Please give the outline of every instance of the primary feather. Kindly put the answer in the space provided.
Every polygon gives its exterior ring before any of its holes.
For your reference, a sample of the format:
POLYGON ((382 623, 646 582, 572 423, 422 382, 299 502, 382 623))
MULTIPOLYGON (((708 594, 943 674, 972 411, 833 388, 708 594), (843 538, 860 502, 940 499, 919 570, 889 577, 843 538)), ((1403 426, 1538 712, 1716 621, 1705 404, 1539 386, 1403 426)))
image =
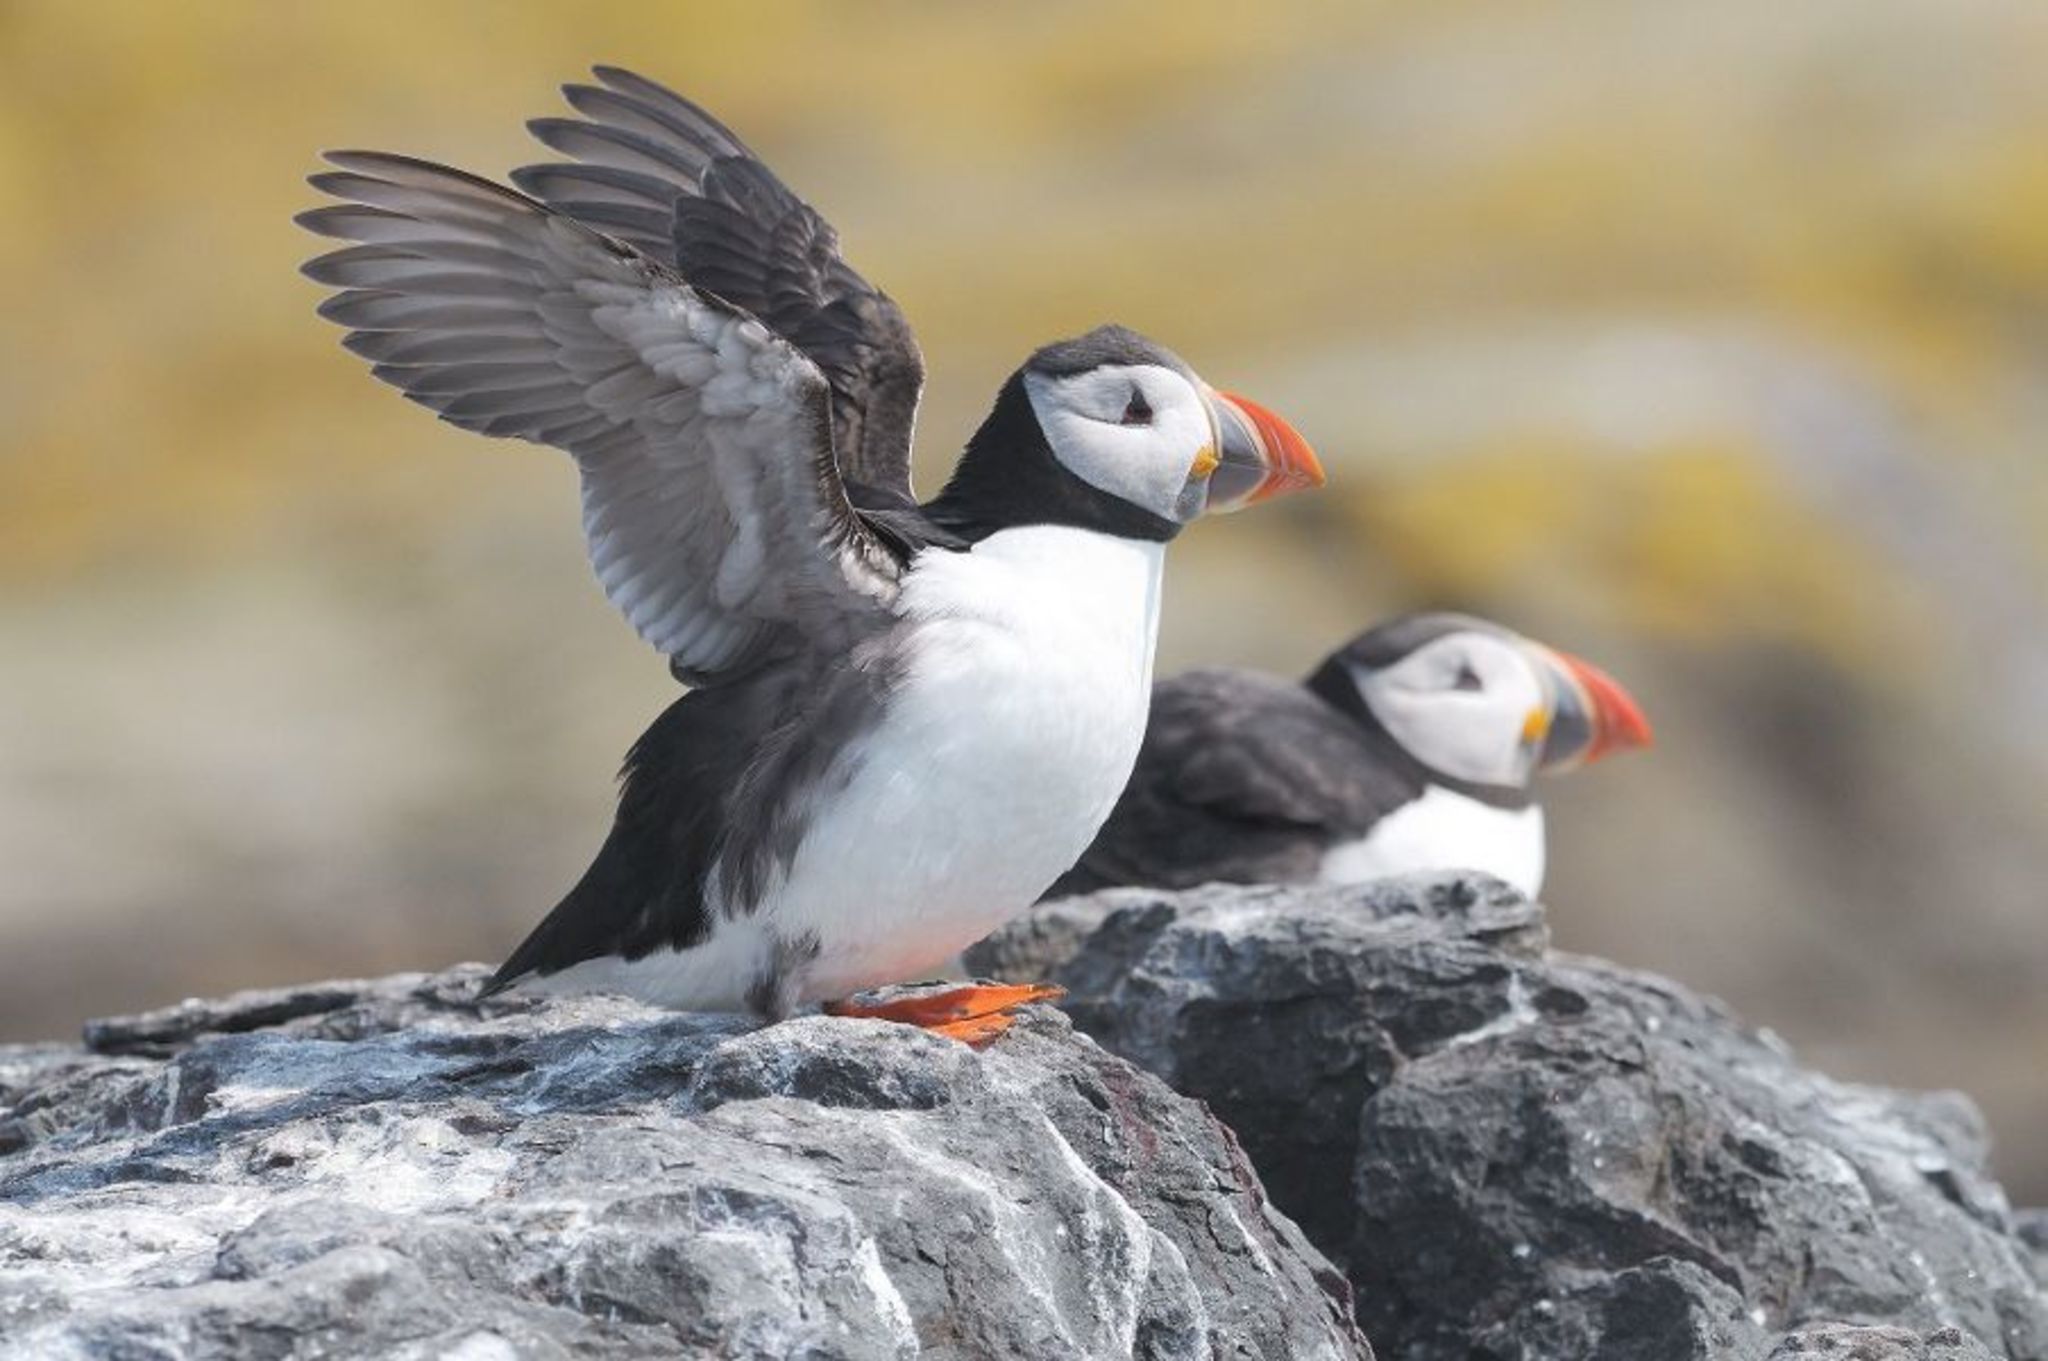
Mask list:
POLYGON ((872 623, 896 587, 897 561, 855 513, 840 479, 833 445, 829 382, 810 358, 745 310, 630 247, 527 196, 437 164, 378 152, 335 152, 314 185, 345 202, 301 215, 303 226, 356 244, 310 261, 306 273, 341 290, 320 310, 351 331, 346 344, 376 362, 372 372, 456 426, 547 443, 571 453, 581 470, 586 538, 594 568, 609 597, 645 639, 700 681, 742 670, 773 650, 840 649, 872 623))
POLYGON ((671 265, 696 286, 757 317, 814 362, 829 382, 837 456, 858 504, 913 505, 909 446, 924 375, 922 356, 901 310, 842 259, 836 231, 718 120, 684 97, 629 72, 601 65, 594 72, 601 85, 565 85, 564 97, 585 120, 550 118, 528 124, 539 141, 573 161, 531 165, 512 172, 514 184, 564 214, 614 235, 650 258, 671 265))

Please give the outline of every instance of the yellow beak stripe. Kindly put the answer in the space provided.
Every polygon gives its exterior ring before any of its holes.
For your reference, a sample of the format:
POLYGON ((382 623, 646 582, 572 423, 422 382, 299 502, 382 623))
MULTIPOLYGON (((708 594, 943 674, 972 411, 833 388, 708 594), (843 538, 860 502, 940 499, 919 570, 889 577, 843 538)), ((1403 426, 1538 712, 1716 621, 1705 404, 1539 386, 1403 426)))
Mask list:
POLYGON ((1543 740, 1549 728, 1549 716, 1542 708, 1532 709, 1526 714, 1522 727, 1522 741, 1527 744, 1534 744, 1543 740))
POLYGON ((1213 445, 1205 444, 1197 454, 1192 466, 1190 476, 1194 478, 1206 478, 1220 465, 1220 458, 1213 445))

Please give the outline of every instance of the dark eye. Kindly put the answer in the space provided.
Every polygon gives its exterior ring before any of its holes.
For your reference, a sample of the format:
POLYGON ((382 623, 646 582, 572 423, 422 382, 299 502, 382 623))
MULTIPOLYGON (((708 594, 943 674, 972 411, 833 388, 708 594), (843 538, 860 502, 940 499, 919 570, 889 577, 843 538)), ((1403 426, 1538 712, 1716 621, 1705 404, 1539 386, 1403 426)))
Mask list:
POLYGON ((1469 663, 1461 662, 1453 682, 1453 688, 1462 691, 1478 691, 1484 688, 1481 679, 1469 663))
POLYGON ((1142 392, 1134 388, 1128 403, 1121 417, 1121 424, 1128 426, 1139 426, 1151 424, 1154 412, 1146 401, 1142 392))

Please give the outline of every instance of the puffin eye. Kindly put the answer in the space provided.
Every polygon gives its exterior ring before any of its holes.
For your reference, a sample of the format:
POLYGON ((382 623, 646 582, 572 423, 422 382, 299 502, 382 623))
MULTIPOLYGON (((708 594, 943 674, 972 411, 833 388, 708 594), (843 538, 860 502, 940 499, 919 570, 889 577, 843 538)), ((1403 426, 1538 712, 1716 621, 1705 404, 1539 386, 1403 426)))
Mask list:
POLYGON ((1127 426, 1138 426, 1149 425, 1153 418, 1153 411, 1140 390, 1134 388, 1128 403, 1120 419, 1121 424, 1127 426))
POLYGON ((1484 688, 1481 679, 1469 662, 1461 662, 1453 681, 1453 689, 1461 691, 1478 691, 1484 688))

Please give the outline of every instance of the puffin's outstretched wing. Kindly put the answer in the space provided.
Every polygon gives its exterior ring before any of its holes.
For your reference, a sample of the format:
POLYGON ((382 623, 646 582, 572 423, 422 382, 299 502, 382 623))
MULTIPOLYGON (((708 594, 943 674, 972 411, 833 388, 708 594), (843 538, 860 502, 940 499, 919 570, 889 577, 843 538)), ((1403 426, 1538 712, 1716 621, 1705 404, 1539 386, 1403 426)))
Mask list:
POLYGON ((1178 675, 1155 686, 1150 720, 1134 774, 1111 816, 1081 860, 1045 896, 1053 897, 1122 885, 1180 888, 1208 882, 1288 882, 1314 879, 1324 850, 1335 841, 1357 834, 1414 796, 1416 788, 1402 772, 1389 769, 1362 738, 1357 725, 1296 682, 1245 671, 1211 668, 1178 675))
POLYGON ((574 162, 539 164, 513 171, 513 183, 551 207, 628 243, 650 258, 673 266, 694 285, 760 318, 813 361, 830 382, 838 459, 860 505, 915 506, 910 480, 910 438, 924 375, 921 355, 899 307, 842 260, 834 228, 783 184, 730 130, 698 106, 651 81, 617 68, 600 66, 593 71, 601 85, 565 85, 565 98, 585 119, 544 118, 528 124, 537 139, 574 162))
POLYGON ((573 454, 581 472, 585 530, 592 562, 609 598, 685 678, 702 684, 780 648, 841 648, 870 625, 897 587, 899 565, 851 508, 831 450, 828 383, 812 361, 753 317, 625 246, 514 191, 442 166, 379 152, 337 152, 326 157, 339 171, 312 176, 314 186, 343 201, 298 217, 313 232, 358 243, 309 261, 305 273, 340 290, 319 311, 350 330, 344 345, 373 363, 373 374, 465 429, 551 444, 573 454))

